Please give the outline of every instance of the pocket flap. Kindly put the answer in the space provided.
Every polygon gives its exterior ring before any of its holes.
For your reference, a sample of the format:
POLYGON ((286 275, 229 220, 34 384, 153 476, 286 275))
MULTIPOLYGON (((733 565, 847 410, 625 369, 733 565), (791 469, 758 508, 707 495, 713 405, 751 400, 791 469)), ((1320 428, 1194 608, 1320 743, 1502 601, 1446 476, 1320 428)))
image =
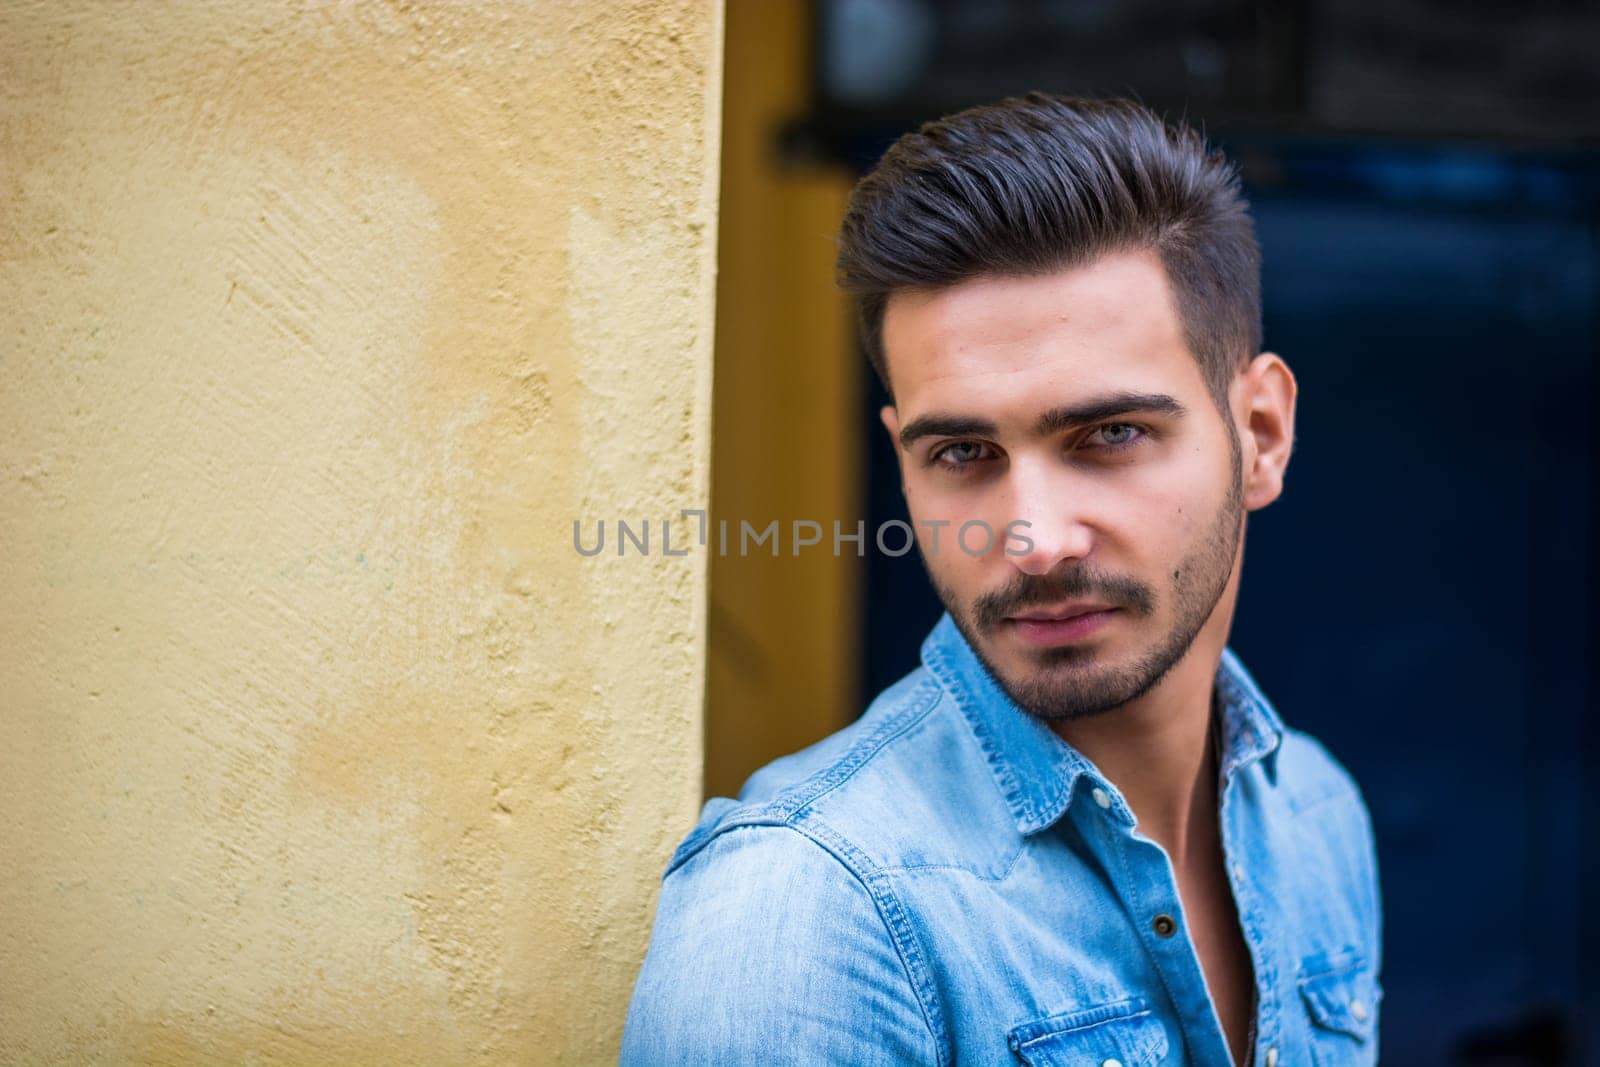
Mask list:
POLYGON ((1299 981, 1299 988, 1311 1016, 1317 1025, 1352 1036, 1363 1042, 1372 1037, 1377 1018, 1377 1010, 1382 992, 1365 961, 1357 955, 1346 953, 1331 961, 1322 956, 1312 968, 1303 968, 1299 981))
POLYGON ((1011 1050, 1030 1067, 1054 1067, 1119 1064, 1123 1067, 1156 1067, 1169 1051, 1164 1025, 1154 1016, 1148 1001, 1135 997, 1022 1024, 1012 1029, 1008 1034, 1011 1050))

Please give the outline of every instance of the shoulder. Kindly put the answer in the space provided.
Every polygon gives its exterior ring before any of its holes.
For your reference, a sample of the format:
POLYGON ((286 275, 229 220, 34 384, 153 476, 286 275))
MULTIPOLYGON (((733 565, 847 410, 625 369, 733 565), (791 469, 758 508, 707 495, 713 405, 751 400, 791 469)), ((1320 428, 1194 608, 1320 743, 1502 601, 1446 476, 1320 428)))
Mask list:
POLYGON ((1287 791, 1290 806, 1297 812, 1329 802, 1342 802, 1358 807, 1365 813, 1365 801, 1360 787, 1346 766, 1333 755, 1321 741, 1305 731, 1286 726, 1277 763, 1278 779, 1287 791))
POLYGON ((948 826, 972 826, 970 810, 1003 805, 970 731, 930 673, 920 667, 880 695, 856 723, 801 752, 773 762, 753 775, 736 798, 711 798, 698 823, 675 852, 664 875, 650 947, 636 986, 625 1032, 623 1062, 770 1062, 773 1048, 786 1049, 793 1062, 944 1063, 947 1049, 938 998, 895 881, 895 869, 936 853, 969 856, 972 850, 948 837, 948 826), (940 807, 968 809, 966 821, 940 807))
MULTIPOLYGON (((880 896, 887 891, 878 875, 895 860, 890 824, 915 824, 919 820, 893 808, 911 799, 889 787, 902 766, 920 760, 948 725, 940 724, 941 689, 926 671, 919 668, 882 693, 857 722, 807 749, 778 760, 755 772, 735 798, 714 797, 707 801, 696 826, 674 852, 663 878, 663 899, 675 893, 690 894, 700 900, 720 900, 735 919, 746 909, 764 906, 751 887, 768 894, 799 884, 840 904, 849 900, 881 907, 880 896)), ((786 915, 784 922, 792 930, 806 915, 786 915)))
POLYGON ((1010 811, 994 781, 986 756, 965 718, 930 672, 919 667, 879 695, 857 722, 814 745, 759 769, 746 783, 736 798, 713 798, 706 803, 698 823, 674 854, 665 876, 670 880, 695 856, 719 838, 755 825, 791 829, 787 851, 813 859, 807 849, 829 852, 842 870, 862 880, 885 869, 931 862, 989 867, 1016 835, 1010 811))
POLYGON ((1330 859, 1326 866, 1320 866, 1323 889, 1336 884, 1343 889, 1341 897, 1353 906, 1373 968, 1381 965, 1383 912, 1376 843, 1372 819, 1362 792, 1353 774, 1318 740, 1302 730, 1286 729, 1278 764, 1278 781, 1287 793, 1289 809, 1303 847, 1324 851, 1330 859))
POLYGON ((841 855, 795 824, 745 823, 722 829, 678 861, 663 883, 650 945, 633 992, 623 1035, 622 1064, 859 1063, 869 1065, 946 1061, 925 981, 909 967, 896 918, 841 855))

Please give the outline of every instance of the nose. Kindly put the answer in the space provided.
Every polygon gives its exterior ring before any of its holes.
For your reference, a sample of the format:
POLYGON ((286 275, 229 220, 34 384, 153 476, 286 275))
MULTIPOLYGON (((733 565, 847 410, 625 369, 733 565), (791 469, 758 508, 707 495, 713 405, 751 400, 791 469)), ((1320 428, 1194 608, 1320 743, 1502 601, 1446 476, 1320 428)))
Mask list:
POLYGON ((1058 464, 1028 463, 1014 460, 1009 476, 1012 528, 1005 545, 1008 558, 1020 571, 1032 575, 1046 575, 1066 561, 1080 561, 1088 556, 1094 545, 1094 532, 1088 520, 1088 498, 1080 480, 1067 477, 1058 464))

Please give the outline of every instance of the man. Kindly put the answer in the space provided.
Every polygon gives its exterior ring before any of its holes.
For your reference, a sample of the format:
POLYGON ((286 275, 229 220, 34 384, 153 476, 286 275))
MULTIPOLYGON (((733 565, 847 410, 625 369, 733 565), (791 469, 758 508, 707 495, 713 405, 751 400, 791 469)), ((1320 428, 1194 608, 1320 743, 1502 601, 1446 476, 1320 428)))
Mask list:
POLYGON ((754 774, 737 800, 714 798, 672 859, 624 1034, 624 1063, 1370 1065, 1378 1052, 1380 899, 1369 817, 1350 775, 1311 737, 1285 726, 1227 642, 1239 585, 1246 515, 1279 497, 1293 441, 1296 383, 1283 359, 1260 349, 1259 252, 1234 169, 1188 128, 1169 126, 1138 104, 1032 95, 946 117, 900 139, 854 191, 840 237, 840 279, 859 302, 867 350, 894 401, 883 409, 923 559, 947 611, 922 646, 922 666, 879 696, 854 726, 754 774))

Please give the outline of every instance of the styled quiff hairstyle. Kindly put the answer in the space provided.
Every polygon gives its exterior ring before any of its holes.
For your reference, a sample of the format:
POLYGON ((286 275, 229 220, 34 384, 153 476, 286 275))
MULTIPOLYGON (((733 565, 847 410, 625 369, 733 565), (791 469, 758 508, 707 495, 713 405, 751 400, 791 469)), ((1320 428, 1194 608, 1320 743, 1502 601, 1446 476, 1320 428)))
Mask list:
POLYGON ((1173 289, 1187 342, 1220 409, 1225 412, 1228 384, 1261 345, 1260 254, 1236 167, 1186 124, 1171 125, 1135 101, 1057 96, 1037 91, 943 117, 899 138, 852 192, 841 227, 837 265, 838 284, 857 301, 862 337, 872 367, 892 396, 883 343, 883 319, 889 297, 898 290, 943 288, 974 277, 1039 275, 1086 264, 1107 253, 1144 248, 1158 253, 1173 289))

